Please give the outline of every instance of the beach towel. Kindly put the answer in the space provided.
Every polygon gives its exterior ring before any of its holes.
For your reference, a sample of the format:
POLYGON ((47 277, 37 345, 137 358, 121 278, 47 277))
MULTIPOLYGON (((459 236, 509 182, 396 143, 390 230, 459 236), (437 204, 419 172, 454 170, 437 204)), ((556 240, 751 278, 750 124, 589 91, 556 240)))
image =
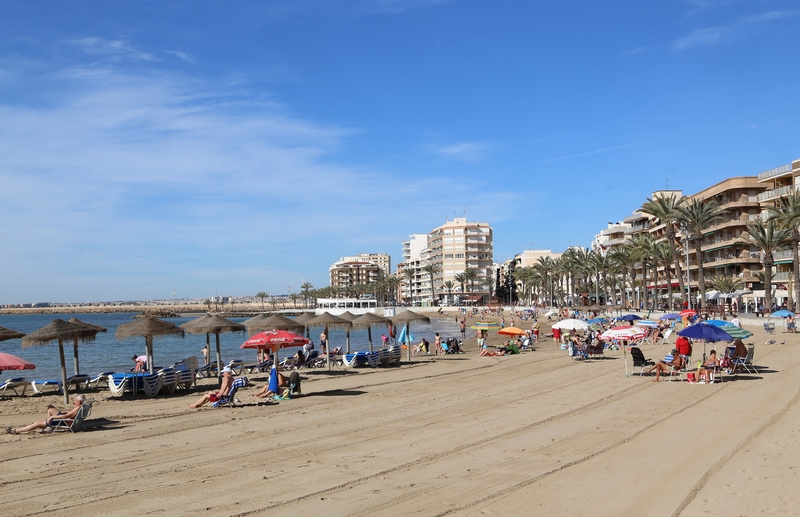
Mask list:
POLYGON ((268 390, 274 394, 278 394, 278 378, 277 369, 275 365, 273 365, 270 372, 270 376, 268 390))
POLYGON ((415 339, 413 335, 409 330, 406 337, 406 326, 403 326, 401 330, 399 335, 398 340, 401 343, 407 343, 415 341, 415 339), (408 339, 405 338, 408 337, 408 339))

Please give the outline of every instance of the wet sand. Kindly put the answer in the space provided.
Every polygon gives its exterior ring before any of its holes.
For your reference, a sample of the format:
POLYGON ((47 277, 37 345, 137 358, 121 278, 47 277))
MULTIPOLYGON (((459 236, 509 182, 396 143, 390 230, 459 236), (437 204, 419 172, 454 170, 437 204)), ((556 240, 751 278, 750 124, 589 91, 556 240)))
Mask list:
MULTIPOLYGON (((745 327, 754 332, 756 375, 740 374, 711 385, 691 385, 684 382, 651 382, 652 377, 626 376, 622 351, 606 351, 606 359, 584 363, 572 360, 549 339, 533 351, 518 356, 478 358, 474 340, 468 340, 466 355, 426 356, 397 368, 368 370, 304 370, 303 396, 260 408, 250 395, 266 381, 266 374, 249 375, 257 386, 239 391, 243 407, 186 409, 202 392, 151 399, 114 399, 105 391, 96 392, 90 430, 75 434, 0 436, 0 487, 4 515, 125 515, 136 514, 279 515, 788 515, 800 512, 797 441, 800 437, 800 358, 797 334, 776 334, 785 345, 764 345, 768 338, 755 327, 745 327)), ((0 424, 22 425, 42 418, 48 403, 63 404, 60 395, 19 397, 0 402, 0 424)), ((660 359, 671 347, 646 345, 642 350, 650 359, 660 359)), ((695 363, 703 351, 695 345, 695 363)))

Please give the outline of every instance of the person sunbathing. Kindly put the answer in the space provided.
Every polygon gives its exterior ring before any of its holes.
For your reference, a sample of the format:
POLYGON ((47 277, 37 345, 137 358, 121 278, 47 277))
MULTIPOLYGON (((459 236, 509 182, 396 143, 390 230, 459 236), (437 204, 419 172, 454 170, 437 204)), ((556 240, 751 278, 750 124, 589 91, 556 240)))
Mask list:
MULTIPOLYGON (((258 392, 252 395, 253 397, 266 399, 276 394, 269 389, 269 382, 266 383, 258 392)), ((282 373, 278 372, 277 374, 278 378, 278 392, 283 388, 287 387, 287 379, 282 373)))
POLYGON ((714 383, 714 374, 720 363, 717 358, 715 350, 711 350, 708 357, 701 367, 698 367, 696 377, 699 383, 714 383))
POLYGON ((660 376, 662 372, 669 372, 671 368, 679 370, 683 367, 684 361, 677 349, 673 349, 671 355, 672 359, 668 361, 661 360, 653 366, 647 370, 644 370, 648 373, 656 370, 656 378, 653 382, 660 382, 660 376))
POLYGON ((190 408, 196 409, 209 402, 216 402, 229 393, 233 382, 233 373, 231 368, 226 366, 222 370, 222 381, 219 390, 210 391, 205 394, 197 401, 193 404, 189 404, 190 408))
POLYGON ((42 432, 53 424, 54 420, 66 423, 70 423, 74 420, 85 400, 84 394, 78 394, 73 398, 74 407, 68 411, 61 411, 53 405, 48 405, 48 417, 44 420, 35 422, 27 426, 20 428, 6 427, 6 431, 10 434, 26 433, 38 429, 42 429, 42 432))

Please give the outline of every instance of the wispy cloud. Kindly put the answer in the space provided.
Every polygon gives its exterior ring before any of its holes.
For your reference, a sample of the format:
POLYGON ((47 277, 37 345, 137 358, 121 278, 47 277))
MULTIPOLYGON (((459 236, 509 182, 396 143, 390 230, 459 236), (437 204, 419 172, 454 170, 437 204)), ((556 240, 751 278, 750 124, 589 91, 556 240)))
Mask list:
POLYGON ((183 61, 187 63, 193 64, 197 62, 197 59, 191 54, 186 52, 171 50, 164 50, 163 52, 177 57, 183 61))
POLYGON ((365 11, 380 13, 397 13, 413 9, 433 7, 437 5, 451 2, 453 0, 366 0, 363 7, 365 11))
POLYGON ((598 149, 582 153, 568 155, 564 155, 544 160, 540 163, 549 163, 566 160, 580 158, 615 151, 622 149, 629 148, 635 145, 630 143, 622 145, 598 149))
POLYGON ((475 162, 481 160, 491 147, 488 143, 480 142, 460 142, 462 143, 451 144, 438 147, 434 149, 436 153, 447 158, 468 162, 475 162))
POLYGON ((767 23, 796 16, 796 11, 771 11, 763 13, 742 17, 732 23, 697 29, 686 35, 673 41, 669 48, 675 51, 682 51, 700 47, 704 47, 728 44, 748 37, 764 28, 767 23))
POLYGON ((115 39, 109 39, 102 37, 88 37, 71 41, 88 55, 99 56, 105 59, 113 61, 154 61, 158 59, 155 56, 138 48, 134 43, 127 38, 123 37, 115 39))

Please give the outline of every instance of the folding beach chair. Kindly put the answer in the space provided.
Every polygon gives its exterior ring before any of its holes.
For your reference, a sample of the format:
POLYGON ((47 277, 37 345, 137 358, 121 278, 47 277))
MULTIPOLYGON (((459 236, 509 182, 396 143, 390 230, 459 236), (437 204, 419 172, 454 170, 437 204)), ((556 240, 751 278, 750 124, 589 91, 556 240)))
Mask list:
POLYGON ((635 374, 635 368, 640 366, 640 378, 644 372, 644 368, 650 366, 654 366, 655 362, 651 360, 646 359, 642 351, 637 347, 631 347, 630 350, 633 363, 634 370, 633 374, 635 374))
POLYGON ((236 400, 235 395, 239 388, 248 386, 249 384, 247 377, 240 377, 232 382, 231 388, 228 394, 223 396, 212 404, 213 408, 224 406, 236 407, 236 400))
POLYGON ((82 430, 85 420, 87 419, 91 412, 93 401, 91 400, 85 400, 74 419, 68 420, 52 419, 48 424, 48 429, 53 431, 68 430, 73 433, 77 430, 82 430))

